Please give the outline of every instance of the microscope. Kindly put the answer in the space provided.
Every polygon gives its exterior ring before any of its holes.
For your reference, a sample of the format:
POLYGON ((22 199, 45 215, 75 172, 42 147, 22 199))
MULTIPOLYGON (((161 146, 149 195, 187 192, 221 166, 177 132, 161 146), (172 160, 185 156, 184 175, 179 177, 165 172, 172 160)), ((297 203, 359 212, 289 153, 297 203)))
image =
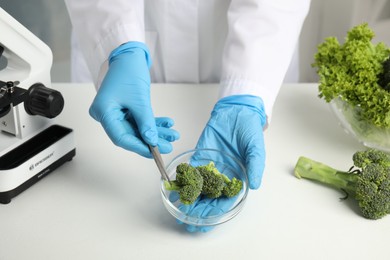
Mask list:
POLYGON ((31 32, 0 7, 0 148, 0 204, 10 203, 12 198, 18 195, 66 162, 72 160, 75 155, 74 134, 72 129, 54 123, 53 119, 62 112, 64 105, 64 98, 60 92, 51 88, 51 81, 50 72, 52 64, 52 54, 51 49, 31 32))

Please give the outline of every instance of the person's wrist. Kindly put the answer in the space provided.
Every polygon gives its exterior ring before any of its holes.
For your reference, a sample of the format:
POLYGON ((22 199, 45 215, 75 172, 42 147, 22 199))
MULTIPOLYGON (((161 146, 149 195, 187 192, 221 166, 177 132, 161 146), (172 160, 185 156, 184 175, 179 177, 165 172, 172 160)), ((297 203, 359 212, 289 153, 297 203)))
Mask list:
POLYGON ((238 105, 245 106, 254 111, 260 115, 261 121, 263 127, 266 125, 267 121, 266 114, 263 101, 260 97, 252 95, 232 95, 220 99, 217 103, 215 107, 215 109, 217 109, 222 106, 227 105, 238 105))
POLYGON ((152 62, 149 49, 146 45, 145 43, 133 41, 129 41, 131 42, 124 43, 119 46, 113 50, 110 54, 108 59, 110 64, 116 57, 117 57, 123 54, 128 53, 137 53, 137 52, 142 50, 145 56, 145 59, 149 69, 151 66, 152 62))

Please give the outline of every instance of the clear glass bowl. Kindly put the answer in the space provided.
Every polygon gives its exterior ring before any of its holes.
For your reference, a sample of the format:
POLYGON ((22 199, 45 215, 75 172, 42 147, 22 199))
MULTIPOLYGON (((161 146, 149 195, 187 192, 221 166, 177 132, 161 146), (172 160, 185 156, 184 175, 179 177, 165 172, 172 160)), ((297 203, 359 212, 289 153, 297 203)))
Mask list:
POLYGON ((366 147, 378 149, 386 152, 390 152, 390 128, 379 127, 371 123, 362 120, 359 115, 362 107, 357 106, 353 106, 349 104, 345 101, 340 98, 334 98, 330 103, 331 108, 334 113, 338 119, 341 125, 347 133, 353 136, 358 142, 362 143, 366 147))
POLYGON ((241 180, 243 183, 243 187, 240 193, 236 196, 232 198, 225 198, 209 199, 201 195, 200 200, 191 205, 183 205, 178 198, 178 193, 174 191, 169 191, 165 189, 164 182, 162 179, 161 184, 161 193, 163 202, 166 208, 171 215, 180 221, 187 224, 195 226, 215 226, 226 222, 232 219, 242 210, 246 200, 249 188, 247 175, 245 169, 239 161, 233 157, 221 151, 210 149, 199 149, 197 150, 191 150, 183 153, 174 158, 166 167, 169 178, 172 180, 176 180, 176 167, 181 163, 188 163, 194 166, 206 165, 211 161, 213 161, 218 170, 230 178, 234 177, 241 180), (196 206, 204 207, 203 203, 222 203, 224 210, 223 214, 217 210, 210 210, 206 216, 199 216, 199 210, 197 213, 196 206))

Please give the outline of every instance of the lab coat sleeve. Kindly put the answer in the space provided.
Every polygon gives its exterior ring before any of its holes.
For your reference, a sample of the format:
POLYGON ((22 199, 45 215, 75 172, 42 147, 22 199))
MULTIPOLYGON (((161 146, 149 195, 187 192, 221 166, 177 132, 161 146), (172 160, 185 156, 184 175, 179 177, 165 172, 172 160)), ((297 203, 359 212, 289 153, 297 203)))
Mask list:
POLYGON ((72 24, 73 29, 85 59, 94 81, 95 85, 99 85, 99 75, 101 76, 108 57, 112 50, 124 43, 130 41, 134 41, 145 42, 144 15, 144 0, 139 0, 65 0, 68 11, 72 24))
POLYGON ((311 0, 232 0, 228 12, 228 33, 224 49, 222 60, 222 69, 220 87, 220 97, 241 94, 248 94, 262 97, 268 118, 270 119, 273 105, 295 50, 302 26, 308 12, 311 0))

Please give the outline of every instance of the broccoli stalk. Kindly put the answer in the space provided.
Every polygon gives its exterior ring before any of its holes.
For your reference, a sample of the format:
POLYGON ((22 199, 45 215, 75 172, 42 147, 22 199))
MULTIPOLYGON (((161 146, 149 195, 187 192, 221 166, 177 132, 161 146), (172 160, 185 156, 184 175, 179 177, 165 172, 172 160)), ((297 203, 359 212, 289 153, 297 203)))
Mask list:
POLYGON ((309 158, 301 156, 298 161, 295 167, 295 176, 300 179, 303 178, 314 180, 322 183, 327 184, 339 189, 344 190, 347 192, 355 193, 358 175, 350 172, 344 171, 340 171, 320 162, 315 161, 309 158))
POLYGON ((390 157, 383 152, 372 149, 356 152, 353 156, 353 160, 354 164, 349 171, 340 171, 320 162, 304 157, 299 158, 294 171, 296 177, 309 179, 320 182, 345 191, 353 195, 358 202, 363 216, 369 219, 379 219, 390 213, 390 157))

